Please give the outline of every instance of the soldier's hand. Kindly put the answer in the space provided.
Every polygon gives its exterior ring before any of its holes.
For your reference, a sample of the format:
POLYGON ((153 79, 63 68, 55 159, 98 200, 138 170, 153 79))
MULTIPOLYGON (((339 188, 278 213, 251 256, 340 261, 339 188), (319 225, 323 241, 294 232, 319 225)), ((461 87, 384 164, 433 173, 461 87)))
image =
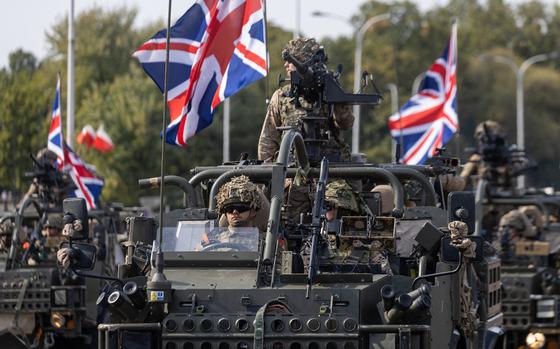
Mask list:
POLYGON ((72 254, 72 250, 69 248, 62 248, 57 251, 57 260, 59 264, 63 266, 66 269, 70 267, 72 254))

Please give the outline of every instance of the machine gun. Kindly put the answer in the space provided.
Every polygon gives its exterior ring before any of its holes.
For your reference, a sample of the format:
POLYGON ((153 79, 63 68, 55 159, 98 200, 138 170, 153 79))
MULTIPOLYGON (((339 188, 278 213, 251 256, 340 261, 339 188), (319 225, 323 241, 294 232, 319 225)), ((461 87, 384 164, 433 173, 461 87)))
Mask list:
POLYGON ((325 198, 326 187, 328 178, 328 160, 324 157, 321 162, 320 175, 317 185, 313 210, 312 209, 311 244, 309 254, 309 260, 307 280, 306 298, 309 298, 310 289, 317 273, 318 263, 317 249, 321 238, 321 232, 326 219, 325 198))
POLYGON ((62 173, 57 169, 49 159, 45 156, 40 157, 39 159, 32 154, 29 154, 34 164, 34 168, 32 172, 27 172, 23 175, 27 178, 32 178, 35 184, 38 186, 37 193, 41 201, 45 203, 56 203, 61 204, 62 200, 61 193, 65 193, 67 184, 62 173))
POLYGON ((498 166, 507 164, 511 162, 511 155, 504 138, 489 131, 485 122, 483 125, 484 133, 479 151, 484 162, 488 163, 492 166, 498 166))
POLYGON ((296 71, 291 73, 291 77, 290 81, 291 87, 291 96, 302 96, 312 103, 327 104, 337 103, 367 105, 378 105, 381 100, 380 94, 365 94, 361 93, 353 94, 348 94, 343 91, 338 80, 342 69, 340 65, 336 74, 326 68, 327 57, 323 49, 320 49, 308 62, 301 62, 286 50, 282 52, 283 59, 295 66, 296 71))
POLYGON ((460 163, 459 158, 444 155, 447 149, 443 148, 436 148, 436 155, 428 159, 426 163, 430 166, 429 173, 433 176, 437 176, 447 174, 456 174, 457 169, 460 163))
POLYGON ((336 153, 328 155, 330 161, 340 162, 340 152, 328 152, 322 151, 332 139, 339 143, 338 136, 339 131, 334 123, 333 116, 335 104, 343 104, 376 105, 380 103, 381 97, 379 93, 369 94, 348 94, 344 92, 338 81, 342 69, 340 65, 336 74, 326 68, 327 56, 321 48, 308 62, 301 62, 286 50, 282 52, 283 59, 295 66, 296 70, 290 73, 290 86, 289 97, 294 98, 296 108, 302 108, 300 97, 304 98, 312 107, 306 106, 306 115, 301 118, 301 132, 305 142, 308 155, 311 163, 318 163, 326 153, 336 153))

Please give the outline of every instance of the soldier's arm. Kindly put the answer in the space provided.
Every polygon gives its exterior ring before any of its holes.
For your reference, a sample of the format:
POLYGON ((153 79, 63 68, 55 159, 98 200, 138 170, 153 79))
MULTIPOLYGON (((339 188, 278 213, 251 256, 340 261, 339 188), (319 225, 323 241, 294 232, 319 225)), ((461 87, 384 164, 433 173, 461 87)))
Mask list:
POLYGON ((274 159, 280 145, 282 133, 275 128, 281 125, 279 106, 279 96, 281 91, 277 90, 273 95, 269 104, 259 139, 258 146, 258 159, 267 162, 272 162, 274 159))
POLYGON ((333 117, 334 117, 335 124, 339 129, 346 130, 351 128, 354 122, 354 116, 352 112, 352 107, 348 104, 335 104, 333 117))

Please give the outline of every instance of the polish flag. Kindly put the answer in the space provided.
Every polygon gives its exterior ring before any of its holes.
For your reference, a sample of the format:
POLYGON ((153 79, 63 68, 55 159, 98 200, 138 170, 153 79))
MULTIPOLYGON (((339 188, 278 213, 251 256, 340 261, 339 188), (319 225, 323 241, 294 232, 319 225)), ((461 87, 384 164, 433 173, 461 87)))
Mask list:
POLYGON ((107 134, 102 125, 98 128, 95 139, 93 143, 93 147, 99 151, 103 153, 105 153, 111 151, 114 147, 114 145, 109 135, 107 134))
POLYGON ((95 130, 94 129, 91 125, 87 124, 88 125, 85 125, 81 131, 77 136, 77 142, 80 144, 84 144, 86 145, 88 149, 92 146, 95 140, 96 136, 95 130))

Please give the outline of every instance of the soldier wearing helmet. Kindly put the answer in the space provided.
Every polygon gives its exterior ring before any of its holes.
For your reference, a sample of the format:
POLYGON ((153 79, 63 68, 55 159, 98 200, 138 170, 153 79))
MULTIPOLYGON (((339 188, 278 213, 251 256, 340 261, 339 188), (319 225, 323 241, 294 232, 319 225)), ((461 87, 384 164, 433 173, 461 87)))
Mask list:
MULTIPOLYGON (((62 233, 63 224, 62 215, 57 213, 52 213, 48 215, 46 223, 43 226, 41 233, 41 239, 34 241, 35 245, 33 248, 35 252, 31 254, 28 260, 27 259, 28 264, 33 266, 39 264, 43 261, 54 261, 56 258, 56 254, 60 245, 64 240, 62 233)), ((27 246, 29 249, 31 246, 27 246)))
POLYGON ((261 205, 261 199, 258 188, 255 184, 251 182, 247 176, 239 176, 233 178, 227 183, 222 186, 216 196, 217 206, 219 213, 226 215, 229 227, 251 227, 254 220, 261 205))
MULTIPOLYGON (((273 162, 276 158, 283 132, 277 127, 288 126, 301 126, 301 118, 306 116, 309 110, 313 110, 314 114, 327 116, 328 110, 326 105, 315 111, 316 106, 302 96, 294 97, 289 96, 290 85, 285 85, 274 92, 268 107, 258 144, 258 158, 266 162, 273 162)), ((350 106, 345 104, 335 104, 333 116, 334 125, 330 131, 332 135, 327 143, 321 146, 322 152, 326 154, 339 154, 342 161, 350 161, 350 152, 348 146, 342 140, 339 134, 341 130, 346 130, 352 127, 354 119, 350 106)), ((324 52, 322 47, 314 38, 298 38, 289 41, 285 47, 285 51, 289 52, 294 58, 303 63, 309 62, 316 54, 324 52)), ((296 70, 293 64, 286 61, 284 66, 289 76, 296 70)))
POLYGON ((514 209, 502 216, 499 223, 498 238, 494 243, 495 250, 502 252, 502 256, 506 259, 512 254, 512 248, 517 242, 525 240, 531 240, 535 238, 537 234, 537 231, 526 214, 520 209, 514 209))
POLYGON ((200 250, 211 251, 225 251, 234 249, 239 251, 250 250, 255 251, 258 246, 258 229, 255 221, 257 214, 263 203, 261 197, 259 189, 247 176, 238 176, 233 178, 222 186, 216 196, 217 208, 218 212, 226 217, 227 223, 227 229, 215 229, 209 232, 204 235, 201 243, 200 250), (218 245, 218 249, 213 247, 218 245))
POLYGON ((486 179, 492 184, 497 187, 507 188, 511 186, 514 171, 512 161, 506 140, 506 134, 502 126, 498 123, 494 121, 489 120, 481 123, 476 127, 474 135, 477 145, 477 150, 469 159, 462 170, 461 175, 467 182, 471 181, 474 188, 477 184, 479 179, 486 179))
POLYGON ((359 215, 361 211, 357 196, 353 191, 350 185, 344 180, 336 180, 327 184, 325 192, 325 200, 329 209, 327 212, 326 217, 329 221, 341 216, 354 216, 359 215))

